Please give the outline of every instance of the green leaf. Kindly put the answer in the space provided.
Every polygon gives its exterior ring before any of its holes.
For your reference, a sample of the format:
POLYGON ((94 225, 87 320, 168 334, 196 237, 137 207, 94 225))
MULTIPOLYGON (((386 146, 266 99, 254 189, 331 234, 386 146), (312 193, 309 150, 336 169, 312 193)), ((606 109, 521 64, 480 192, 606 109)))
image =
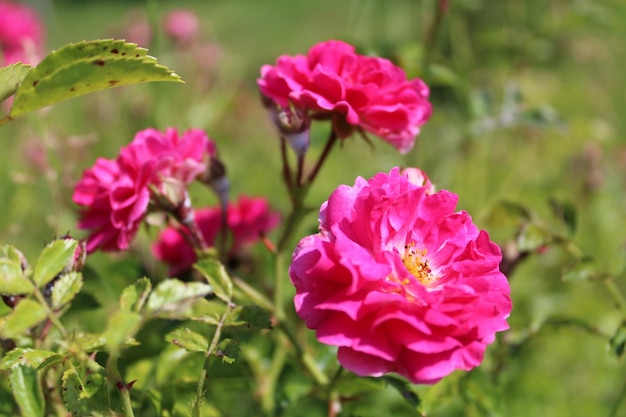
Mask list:
POLYGON ((132 312, 121 310, 117 310, 110 318, 104 335, 110 354, 117 357, 122 349, 122 346, 128 342, 135 335, 139 329, 141 324, 142 318, 139 314, 132 312))
POLYGON ((521 252, 532 252, 547 244, 551 241, 550 233, 543 227, 534 223, 525 225, 522 229, 517 239, 518 250, 521 252))
POLYGON ((32 283, 24 276, 20 263, 13 260, 4 258, 6 259, 0 259, 0 295, 9 295, 28 294, 33 292, 34 290, 32 283))
POLYGON ((44 417, 45 407, 44 398, 41 385, 38 376, 37 370, 31 367, 18 365, 12 368, 10 373, 9 380, 11 384, 14 397, 19 407, 22 416, 37 417, 44 417))
POLYGON ((531 219, 531 213, 525 206, 511 201, 501 200, 490 207, 487 217, 487 222, 492 225, 497 226, 519 226, 531 219))
POLYGON ((384 381, 397 390, 404 399, 417 411, 423 414, 423 409, 422 402, 419 396, 415 390, 415 386, 411 384, 407 381, 401 378, 391 375, 387 375, 383 377, 384 381))
POLYGON ((244 306, 239 306, 233 310, 232 314, 234 318, 228 322, 228 326, 241 326, 250 330, 267 329, 272 328, 271 320, 271 312, 255 305, 248 305, 244 306))
POLYGON ((553 212, 565 225, 567 229, 571 236, 576 232, 577 226, 577 213, 576 208, 572 203, 559 201, 553 198, 549 202, 553 212))
POLYGON ((212 287, 214 292, 217 297, 228 303, 231 300, 233 291, 233 283, 223 265, 217 261, 209 259, 204 259, 193 266, 202 273, 212 287))
POLYGON ((46 319, 47 315, 44 307, 35 301, 30 299, 21 299, 14 309, 6 316, 0 319, 0 337, 5 338, 13 338, 24 334, 29 329, 46 319))
POLYGON ((58 309, 71 301, 79 292, 82 287, 83 282, 81 273, 77 272, 71 272, 62 275, 55 283, 52 292, 52 304, 53 309, 58 309))
POLYGON ((92 352, 98 350, 102 350, 106 346, 107 342, 106 336, 102 334, 97 334, 85 333, 81 332, 74 335, 73 343, 77 346, 75 347, 86 352, 92 352))
POLYGON ((235 340, 229 339, 225 339, 219 343, 213 355, 220 357, 223 363, 232 364, 238 360, 240 352, 240 348, 239 343, 235 340))
POLYGON ((27 366, 36 369, 43 365, 50 364, 51 359, 62 359, 63 356, 51 351, 43 350, 38 350, 27 348, 16 348, 8 352, 7 352, 0 362, 0 370, 5 371, 17 366, 27 366))
POLYGON ((62 375, 63 400, 68 410, 72 415, 91 416, 94 412, 109 411, 110 407, 108 390, 104 375, 100 372, 90 372, 85 376, 79 375, 75 369, 67 369, 62 375))
POLYGON ((51 281, 67 267, 72 265, 78 242, 73 239, 57 239, 47 245, 41 253, 36 263, 33 278, 34 282, 38 287, 42 287, 51 281))
POLYGON ((612 355, 619 359, 621 359, 626 351, 626 319, 620 325, 617 330, 615 334, 611 339, 609 343, 609 350, 612 355))
POLYGON ((20 63, 16 63, 5 67, 0 68, 0 102, 5 100, 16 92, 20 84, 24 79, 32 67, 28 65, 20 63))
POLYGON ((165 336, 165 340, 185 350, 193 352, 205 352, 208 350, 209 344, 205 337, 187 328, 183 327, 175 330, 169 333, 165 336))
POLYGON ((152 285, 149 279, 144 277, 135 282, 134 284, 127 287, 123 290, 120 300, 120 306, 122 310, 140 313, 149 295, 152 288, 152 285))
POLYGON ((208 284, 197 282, 186 283, 176 279, 168 279, 158 284, 154 291, 149 296, 145 309, 145 312, 157 317, 170 318, 177 317, 187 309, 192 302, 211 293, 213 289, 208 284))
POLYGON ((193 303, 189 316, 192 320, 212 325, 217 325, 221 320, 222 315, 225 313, 227 306, 221 300, 215 299, 211 300, 199 299, 193 303))
POLYGON ((602 276, 598 266, 594 259, 590 257, 583 257, 567 269, 564 273, 562 277, 563 281, 569 282, 578 281, 592 280, 597 279, 602 276))
POLYGON ((156 59, 147 55, 147 50, 131 43, 112 39, 88 41, 68 45, 49 54, 26 76, 17 91, 10 116, 14 118, 60 101, 108 88, 138 83, 158 81, 167 81, 182 82, 180 77, 164 66, 158 65, 156 59))

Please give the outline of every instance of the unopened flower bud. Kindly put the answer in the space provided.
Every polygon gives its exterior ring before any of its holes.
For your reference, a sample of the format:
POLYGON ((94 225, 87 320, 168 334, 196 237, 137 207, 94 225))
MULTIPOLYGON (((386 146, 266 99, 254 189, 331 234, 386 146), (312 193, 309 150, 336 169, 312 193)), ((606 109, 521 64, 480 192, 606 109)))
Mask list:
POLYGON ((297 108, 282 108, 277 111, 275 120, 274 121, 281 135, 289 144, 298 156, 303 157, 308 150, 310 142, 310 118, 306 112, 297 108))
POLYGON ((228 179, 225 165, 218 158, 213 156, 209 161, 209 165, 205 175, 198 178, 201 180, 201 181, 211 187, 217 195, 220 202, 220 207, 224 210, 226 209, 229 199, 230 184, 228 179))
POLYGON ((159 209, 168 212, 172 212, 178 209, 184 202, 187 195, 187 187, 185 183, 173 177, 168 177, 163 179, 159 187, 152 186, 152 195, 155 203, 159 209))

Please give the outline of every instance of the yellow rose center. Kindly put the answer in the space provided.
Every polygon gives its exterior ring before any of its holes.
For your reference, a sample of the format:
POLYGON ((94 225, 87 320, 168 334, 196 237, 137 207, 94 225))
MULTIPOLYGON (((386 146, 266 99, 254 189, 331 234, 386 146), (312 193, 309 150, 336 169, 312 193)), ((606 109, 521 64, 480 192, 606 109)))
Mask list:
MULTIPOLYGON (((412 243, 405 246, 405 250, 402 259, 403 263, 409 272, 423 284, 426 285, 436 281, 438 277, 433 272, 429 265, 428 260, 426 257, 427 252, 426 249, 417 249, 413 243, 412 243)), ((404 285, 407 283, 403 282, 401 283, 404 285)))

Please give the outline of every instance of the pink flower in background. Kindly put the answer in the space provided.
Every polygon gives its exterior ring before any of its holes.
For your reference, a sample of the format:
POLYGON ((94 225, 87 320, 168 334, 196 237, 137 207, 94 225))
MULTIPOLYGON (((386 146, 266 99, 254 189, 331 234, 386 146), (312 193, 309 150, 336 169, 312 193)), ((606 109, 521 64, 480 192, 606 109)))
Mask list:
POLYGON ((176 9, 167 14, 164 20, 164 28, 166 35, 178 44, 185 46, 191 44, 197 37, 200 26, 200 22, 198 16, 192 11, 184 9, 176 9))
POLYGON ((279 57, 275 66, 265 65, 261 68, 261 78, 257 81, 262 94, 274 100, 279 106, 286 107, 291 103, 300 108, 309 110, 317 116, 332 117, 335 131, 341 137, 346 137, 356 128, 373 133, 393 145, 402 153, 408 152, 413 146, 422 125, 426 123, 431 114, 432 108, 428 100, 429 90, 425 83, 419 79, 408 80, 403 70, 386 59, 364 56, 356 53, 353 46, 340 41, 332 40, 320 43, 311 48, 306 56, 300 55, 279 57))
POLYGON ((400 172, 396 167, 388 174, 380 173, 368 181, 359 177, 353 187, 343 185, 337 188, 320 209, 320 233, 302 238, 294 253, 289 275, 296 289, 295 308, 310 329, 314 329, 320 342, 338 347, 338 361, 346 368, 362 376, 379 376, 394 371, 415 383, 434 383, 457 369, 468 370, 480 365, 487 344, 494 341, 495 333, 509 328, 506 320, 511 311, 510 290, 506 277, 499 270, 501 252, 484 231, 478 230, 467 213, 455 210, 458 196, 444 190, 432 194, 426 176, 416 183, 418 170, 400 172))
MULTIPOLYGON (((227 224, 232 234, 230 252, 235 252, 258 241, 261 235, 269 232, 276 227, 280 219, 279 215, 271 210, 267 201, 261 197, 256 198, 244 196, 240 196, 236 204, 229 204, 227 211, 227 224)), ((191 245, 186 241, 180 231, 172 227, 167 227, 159 236, 152 249, 155 257, 166 263, 170 266, 169 272, 170 276, 176 276, 189 269, 197 261, 197 257, 191 245)), ((195 221, 207 244, 214 245, 220 231, 221 217, 219 207, 195 210, 195 221)), ((184 227, 181 232, 185 233, 184 227)))
POLYGON ((73 201, 82 207, 78 228, 92 230, 87 242, 87 251, 92 252, 99 248, 106 251, 124 250, 128 248, 147 212, 155 189, 165 194, 162 187, 165 182, 175 182, 185 187, 206 170, 208 158, 215 154, 215 144, 200 129, 191 129, 179 135, 176 129, 169 128, 164 132, 153 129, 148 129, 138 132, 132 142, 122 150, 116 160, 98 159, 94 167, 86 170, 74 190, 73 201))
POLYGON ((0 0, 0 49, 2 53, 0 56, 0 65, 6 65, 17 62, 22 62, 33 65, 39 61, 44 37, 44 28, 42 23, 34 10, 25 5, 20 4, 12 1, 4 1, 0 0))

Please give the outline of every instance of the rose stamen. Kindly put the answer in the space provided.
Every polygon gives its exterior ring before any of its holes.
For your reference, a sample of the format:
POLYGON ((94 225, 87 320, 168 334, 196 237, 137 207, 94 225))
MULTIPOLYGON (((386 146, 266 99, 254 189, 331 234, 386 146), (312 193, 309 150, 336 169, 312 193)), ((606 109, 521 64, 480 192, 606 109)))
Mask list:
MULTIPOLYGON (((423 284, 427 285, 437 280, 438 278, 433 272, 429 265, 427 257, 426 258, 427 250, 425 249, 416 249, 414 242, 404 246, 405 250, 401 260, 409 272, 423 284)), ((405 279, 402 283, 404 286, 404 281, 409 281, 405 279)))

